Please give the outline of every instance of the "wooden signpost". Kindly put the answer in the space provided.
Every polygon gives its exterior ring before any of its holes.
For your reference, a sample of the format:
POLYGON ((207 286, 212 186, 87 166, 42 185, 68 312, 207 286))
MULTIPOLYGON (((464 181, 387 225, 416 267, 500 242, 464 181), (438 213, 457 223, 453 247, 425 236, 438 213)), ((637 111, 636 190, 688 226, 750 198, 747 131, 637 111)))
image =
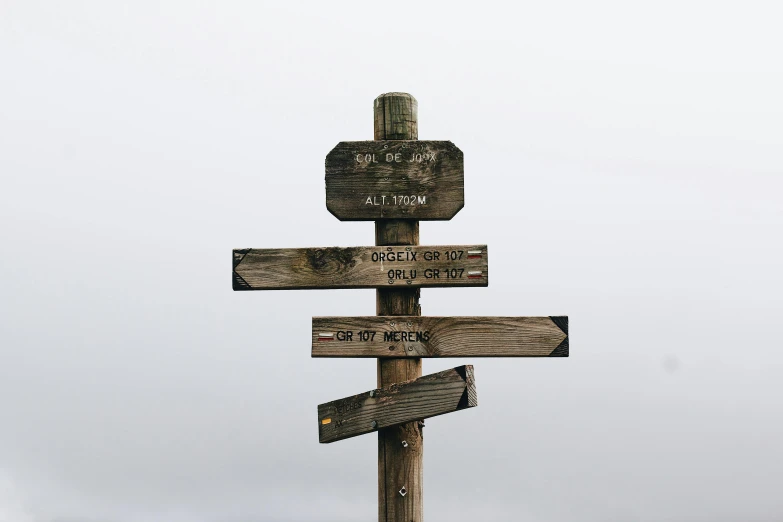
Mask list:
POLYGON ((378 358, 417 357, 568 357, 568 317, 429 317, 413 316, 387 317, 370 316, 366 317, 313 317, 312 322, 312 357, 374 357, 378 358))
POLYGON ((419 246, 419 220, 449 220, 464 207, 463 153, 450 141, 418 141, 417 101, 405 93, 390 93, 379 96, 374 103, 375 141, 341 142, 326 156, 326 207, 339 220, 375 220, 376 246, 281 249, 237 249, 233 251, 232 289, 236 290, 376 288, 376 317, 314 317, 312 321, 312 357, 377 357, 377 389, 317 406, 319 442, 327 443, 378 431, 378 518, 380 522, 422 522, 423 419, 477 406, 474 368, 469 365, 421 377, 421 357, 566 357, 570 354, 567 316, 519 317, 421 317, 419 294, 422 287, 488 286, 488 253, 486 245, 448 246, 419 246))
POLYGON ((338 248, 280 249, 234 249, 233 290, 374 288, 384 286, 439 287, 470 286, 488 286, 487 245, 471 245, 467 246, 384 246, 338 248))
POLYGON ((477 405, 472 365, 466 365, 387 387, 323 404, 318 406, 319 429, 319 440, 323 443, 332 442, 382 429, 471 407, 477 405))
POLYGON ((450 141, 418 141, 414 140, 396 141, 377 141, 341 142, 326 156, 326 208, 340 220, 414 219, 419 220, 449 220, 464 207, 464 172, 462 152, 450 141))

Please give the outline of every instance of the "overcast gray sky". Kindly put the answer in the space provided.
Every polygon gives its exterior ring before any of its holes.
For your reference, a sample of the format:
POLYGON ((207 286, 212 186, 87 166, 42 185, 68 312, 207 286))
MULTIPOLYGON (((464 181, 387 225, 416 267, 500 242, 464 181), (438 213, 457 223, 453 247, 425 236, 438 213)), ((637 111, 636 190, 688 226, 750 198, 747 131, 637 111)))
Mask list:
POLYGON ((372 245, 373 224, 337 222, 324 205, 324 157, 338 141, 372 139, 372 100, 384 91, 408 91, 419 100, 420 139, 452 140, 465 154, 466 206, 452 221, 421 224, 421 244, 488 244, 492 254, 490 287, 422 290, 424 315, 569 315, 571 327, 570 359, 425 360, 425 374, 473 362, 480 407, 432 419, 425 430, 425 511, 427 520, 563 522, 583 521, 766 522, 783 520, 783 346, 776 328, 783 306, 783 70, 780 2, 393 2, 133 2, 0 0, 0 522, 362 522, 376 518, 376 436, 370 435, 319 446, 315 405, 375 387, 375 360, 310 359, 310 318, 315 315, 372 315, 374 291, 232 292, 229 259, 231 248, 372 245))

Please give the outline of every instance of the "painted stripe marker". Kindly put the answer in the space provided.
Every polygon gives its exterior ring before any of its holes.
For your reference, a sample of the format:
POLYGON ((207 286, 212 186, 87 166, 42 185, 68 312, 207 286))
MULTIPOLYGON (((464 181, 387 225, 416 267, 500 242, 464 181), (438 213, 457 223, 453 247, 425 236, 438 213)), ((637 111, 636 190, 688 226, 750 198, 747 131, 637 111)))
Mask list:
POLYGON ((321 341, 331 341, 335 340, 335 336, 334 333, 319 333, 318 336, 318 340, 321 341))
POLYGON ((482 278, 483 276, 483 272, 481 271, 469 271, 468 274, 468 278, 482 278))
POLYGON ((483 251, 481 250, 476 250, 470 251, 469 249, 468 254, 468 259, 482 258, 483 251))

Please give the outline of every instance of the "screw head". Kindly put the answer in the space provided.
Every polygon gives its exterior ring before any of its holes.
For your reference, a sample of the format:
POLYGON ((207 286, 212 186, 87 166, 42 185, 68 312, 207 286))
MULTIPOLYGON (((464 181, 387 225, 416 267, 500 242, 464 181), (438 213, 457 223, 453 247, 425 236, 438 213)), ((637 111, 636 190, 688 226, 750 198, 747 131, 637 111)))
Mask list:
POLYGON ((377 422, 378 421, 373 420, 371 423, 371 427, 372 429, 376 429, 378 425, 377 422))
POLYGON ((407 494, 407 490, 404 485, 399 491, 400 495, 403 497, 407 494))
POLYGON ((389 346, 389 350, 391 351, 395 350, 395 346, 389 346))
POLYGON ((393 321, 391 321, 390 323, 390 327, 391 325, 392 327, 395 326, 396 323, 393 321))
POLYGON ((401 443, 401 444, 405 449, 406 447, 407 449, 408 445, 407 441, 403 440, 401 443))

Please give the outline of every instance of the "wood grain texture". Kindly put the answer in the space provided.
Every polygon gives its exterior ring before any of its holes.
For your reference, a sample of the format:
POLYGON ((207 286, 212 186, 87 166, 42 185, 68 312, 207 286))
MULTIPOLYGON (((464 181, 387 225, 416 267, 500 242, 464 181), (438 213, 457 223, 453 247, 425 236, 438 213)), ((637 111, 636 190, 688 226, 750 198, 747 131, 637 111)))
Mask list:
MULTIPOLYGON (((423 419, 378 430, 378 521, 383 522, 421 522, 423 518, 423 419), (401 487, 405 487, 405 495, 400 495, 401 487)), ((417 102, 413 96, 405 93, 387 93, 376 98, 374 105, 375 140, 416 140, 418 136, 417 102)), ((376 289, 376 314, 381 315, 420 315, 419 288, 397 288, 376 289)), ((375 222, 376 245, 419 245, 419 222, 414 220, 381 219, 375 222)), ((387 387, 394 383, 407 381, 422 377, 422 364, 419 358, 400 359, 377 359, 377 388, 387 387)))
MULTIPOLYGON (((379 520, 385 522, 400 522, 421 521, 423 516, 423 419, 412 421, 378 431, 378 474, 379 520), (404 485, 406 494, 402 496, 399 492, 404 485)), ((376 291, 376 313, 383 316, 400 315, 420 315, 421 309, 419 302, 420 288, 397 288, 381 288, 376 291)), ((377 388, 387 387, 394 383, 409 381, 422 376, 422 362, 420 358, 377 359, 377 388)), ((419 241, 419 221, 405 220, 376 220, 376 245, 417 245, 419 241)))
POLYGON ((326 157, 326 205, 328 210, 340 220, 371 220, 397 218, 424 220, 449 220, 464 207, 464 166, 463 153, 450 141, 388 141, 364 141, 340 142, 326 157))
POLYGON ((402 245, 405 246, 419 245, 419 222, 414 220, 405 220, 401 219, 393 220, 379 220, 375 222, 375 245, 394 246, 402 245))
POLYGON ((319 442, 329 443, 409 422, 440 415, 476 406, 477 400, 473 367, 468 365, 425 376, 406 382, 394 384, 384 388, 319 405, 318 414, 319 442))
POLYGON ((378 96, 374 101, 374 140, 418 140, 418 103, 415 97, 407 93, 397 92, 390 92, 378 96))
POLYGON ((233 251, 233 290, 318 289, 333 288, 396 288, 474 286, 488 286, 487 245, 449 246, 401 246, 394 246, 306 248, 302 249, 241 249, 233 251), (472 255, 468 252, 480 252, 472 255))
POLYGON ((312 357, 375 357, 379 358, 422 357, 568 357, 568 336, 567 317, 428 317, 412 316, 386 317, 368 316, 364 317, 313 317, 312 322, 312 357))

